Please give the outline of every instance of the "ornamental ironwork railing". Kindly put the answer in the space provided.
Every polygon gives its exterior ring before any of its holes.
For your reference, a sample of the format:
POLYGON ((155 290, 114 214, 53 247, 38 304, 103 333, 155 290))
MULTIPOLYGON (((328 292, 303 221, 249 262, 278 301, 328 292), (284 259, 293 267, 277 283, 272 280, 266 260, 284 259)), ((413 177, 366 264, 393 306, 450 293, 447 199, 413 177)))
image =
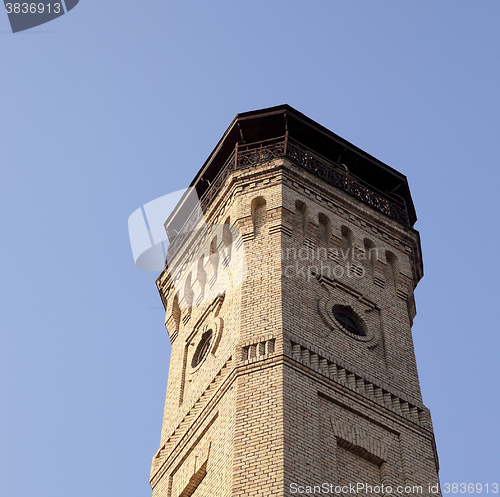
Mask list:
POLYGON ((281 158, 286 158, 296 165, 310 172, 327 183, 347 193, 351 196, 402 224, 410 227, 410 222, 407 209, 403 199, 396 199, 389 194, 378 190, 362 180, 351 174, 346 166, 335 163, 311 151, 303 145, 287 136, 249 144, 236 144, 235 148, 215 178, 211 183, 200 199, 201 210, 197 208, 191 213, 180 231, 179 235, 173 240, 168 249, 169 254, 174 254, 179 249, 187 235, 193 230, 215 197, 219 193, 227 179, 234 171, 253 167, 271 160, 281 158))

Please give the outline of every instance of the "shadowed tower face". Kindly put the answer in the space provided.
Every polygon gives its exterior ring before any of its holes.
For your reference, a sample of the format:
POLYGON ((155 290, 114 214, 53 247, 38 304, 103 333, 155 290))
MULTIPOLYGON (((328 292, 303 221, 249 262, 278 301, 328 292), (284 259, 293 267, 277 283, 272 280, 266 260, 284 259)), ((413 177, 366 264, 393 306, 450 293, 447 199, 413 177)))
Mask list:
POLYGON ((166 267, 156 282, 166 310, 166 324, 172 346, 160 447, 153 460, 150 480, 154 497, 248 496, 305 494, 360 495, 370 493, 435 495, 438 465, 430 414, 422 402, 410 328, 415 314, 413 291, 423 272, 418 232, 412 228, 416 217, 406 177, 286 105, 238 115, 193 181, 191 187, 164 225, 171 240, 166 267), (193 210, 197 197, 201 208, 193 210))

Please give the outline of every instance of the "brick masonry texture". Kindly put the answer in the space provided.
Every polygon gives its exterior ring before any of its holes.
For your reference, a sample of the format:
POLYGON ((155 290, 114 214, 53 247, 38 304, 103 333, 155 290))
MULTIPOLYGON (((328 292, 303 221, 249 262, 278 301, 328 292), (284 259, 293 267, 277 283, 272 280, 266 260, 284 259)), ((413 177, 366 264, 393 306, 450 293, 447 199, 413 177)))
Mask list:
POLYGON ((430 414, 422 402, 411 332, 415 309, 413 291, 421 276, 419 232, 400 224, 324 182, 285 159, 278 159, 231 173, 206 213, 206 223, 220 226, 211 233, 194 231, 156 282, 166 309, 166 323, 172 346, 160 448, 153 458, 150 481, 154 497, 289 496, 293 485, 350 484, 422 486, 421 495, 430 495, 428 487, 438 482, 438 465, 430 414), (230 273, 232 258, 241 257, 243 247, 248 271, 243 283, 209 299, 203 299, 223 276, 230 273), (333 306, 346 312, 362 325, 364 337, 344 329, 332 315, 333 306), (211 337, 206 356, 197 365, 196 354, 206 336, 211 337))

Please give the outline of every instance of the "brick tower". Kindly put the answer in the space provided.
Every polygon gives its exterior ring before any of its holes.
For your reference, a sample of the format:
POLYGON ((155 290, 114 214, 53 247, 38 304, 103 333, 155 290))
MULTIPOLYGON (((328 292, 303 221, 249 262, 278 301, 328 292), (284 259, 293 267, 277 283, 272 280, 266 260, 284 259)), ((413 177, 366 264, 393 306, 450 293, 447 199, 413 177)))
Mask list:
POLYGON ((412 227, 416 217, 406 177, 290 107, 286 105, 237 115, 165 224, 170 241, 166 267, 156 281, 166 312, 166 324, 172 347, 160 448, 153 459, 150 481, 154 497, 286 496, 296 494, 364 495, 368 494, 435 495, 438 491, 438 463, 430 414, 422 402, 411 332, 412 321, 416 313, 413 292, 423 272, 419 235, 412 227))

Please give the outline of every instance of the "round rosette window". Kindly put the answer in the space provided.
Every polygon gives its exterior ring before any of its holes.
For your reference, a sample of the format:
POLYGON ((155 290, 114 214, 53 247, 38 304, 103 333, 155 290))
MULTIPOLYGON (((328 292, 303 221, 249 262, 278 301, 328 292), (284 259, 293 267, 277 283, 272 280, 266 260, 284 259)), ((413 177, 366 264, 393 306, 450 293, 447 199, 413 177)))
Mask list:
POLYGON ((368 329, 365 324, 350 306, 334 305, 330 301, 330 313, 329 311, 330 319, 335 328, 339 329, 349 336, 357 340, 364 341, 370 341, 374 338, 372 334, 368 332, 368 329))
POLYGON ((373 332, 377 325, 373 315, 374 313, 367 312, 366 308, 364 309, 355 302, 347 302, 335 300, 326 296, 318 300, 318 309, 320 314, 324 321, 332 331, 340 331, 357 341, 366 342, 369 347, 375 346, 377 342, 376 337, 373 332), (364 313, 364 319, 360 318, 364 313))
POLYGON ((208 354, 212 342, 213 332, 211 329, 203 333, 203 334, 193 356, 191 364, 192 368, 195 368, 201 364, 208 354))
POLYGON ((353 313, 346 311, 346 309, 338 306, 333 306, 332 311, 333 316, 337 323, 346 331, 359 337, 366 337, 366 332, 363 326, 359 320, 355 317, 353 313))

